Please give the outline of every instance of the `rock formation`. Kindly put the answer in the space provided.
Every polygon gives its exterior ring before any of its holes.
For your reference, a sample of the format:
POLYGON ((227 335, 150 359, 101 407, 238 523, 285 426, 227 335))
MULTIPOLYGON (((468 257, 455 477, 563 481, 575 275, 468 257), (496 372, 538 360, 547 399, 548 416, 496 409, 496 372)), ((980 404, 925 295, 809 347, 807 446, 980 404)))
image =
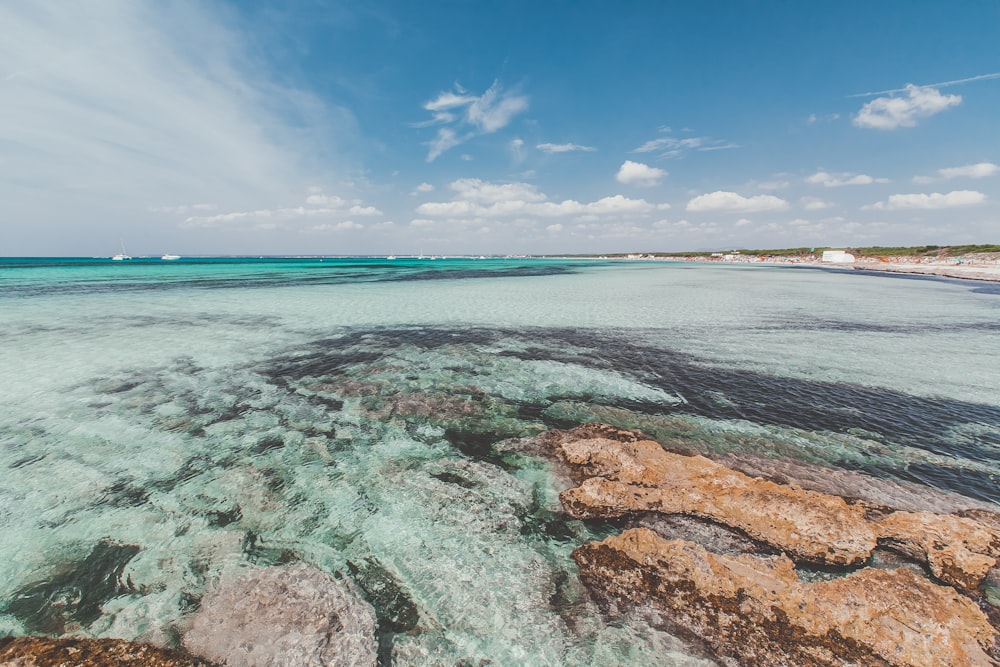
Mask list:
POLYGON ((64 667, 79 665, 90 667, 212 667, 211 663, 181 653, 144 644, 115 639, 91 639, 28 637, 0 637, 0 667, 64 667))
POLYGON ((585 583, 618 599, 651 604, 668 612, 674 630, 692 632, 706 641, 719 659, 728 664, 761 665, 904 665, 923 666, 995 664, 987 652, 995 642, 996 632, 976 605, 953 589, 935 584, 904 568, 893 570, 861 569, 842 578, 809 584, 798 581, 792 561, 784 556, 771 558, 718 556, 690 542, 664 539, 652 531, 639 528, 578 549, 573 554, 585 583))
POLYGON ((640 511, 698 516, 735 529, 790 556, 795 561, 839 566, 858 565, 869 559, 879 542, 917 559, 926 561, 936 578, 967 592, 976 591, 1000 556, 1000 531, 986 522, 969 518, 923 512, 895 512, 888 508, 874 508, 860 503, 848 504, 843 498, 748 476, 705 458, 672 453, 640 434, 603 425, 587 425, 568 431, 552 431, 541 438, 557 458, 569 465, 578 486, 559 495, 566 511, 575 518, 613 518, 640 511))
POLYGON ((375 665, 377 649, 375 637, 376 619, 373 609, 348 584, 335 581, 322 572, 304 564, 254 569, 235 576, 225 577, 212 595, 204 600, 183 640, 184 647, 192 653, 231 667, 263 667, 291 665, 306 667, 375 665))
POLYGON ((642 434, 595 423, 567 431, 551 431, 533 440, 559 461, 578 485, 559 494, 566 512, 576 518, 639 517, 645 526, 672 528, 675 518, 692 517, 734 532, 735 540, 724 536, 727 555, 713 553, 690 540, 713 532, 687 525, 681 539, 669 539, 648 528, 633 528, 599 543, 585 545, 573 553, 585 583, 609 604, 623 600, 667 610, 672 629, 692 634, 728 664, 864 665, 943 665, 998 664, 998 632, 975 602, 987 577, 996 578, 1000 536, 995 516, 976 509, 967 516, 901 511, 745 475, 706 458, 669 452, 642 434), (912 565, 888 569, 867 567, 877 549, 888 549, 910 560, 926 565, 933 579, 912 565), (795 565, 816 564, 842 569, 813 582, 801 580, 795 565), (733 554, 731 547, 740 544, 739 534, 752 548, 733 554))

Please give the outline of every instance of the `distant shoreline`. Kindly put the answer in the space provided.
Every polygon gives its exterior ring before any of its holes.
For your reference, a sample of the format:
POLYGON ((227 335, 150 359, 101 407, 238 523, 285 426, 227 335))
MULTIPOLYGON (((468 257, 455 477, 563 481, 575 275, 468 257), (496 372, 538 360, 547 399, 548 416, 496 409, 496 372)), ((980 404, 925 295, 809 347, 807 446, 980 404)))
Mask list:
POLYGON ((627 261, 661 261, 732 265, 777 265, 795 267, 804 267, 846 271, 850 270, 930 276, 953 279, 1000 282, 1000 257, 994 257, 990 252, 989 256, 954 259, 933 260, 911 257, 875 258, 864 257, 851 262, 823 262, 815 257, 790 256, 776 257, 766 257, 742 255, 728 255, 724 257, 651 255, 631 255, 615 257, 593 257, 593 259, 603 259, 627 261))

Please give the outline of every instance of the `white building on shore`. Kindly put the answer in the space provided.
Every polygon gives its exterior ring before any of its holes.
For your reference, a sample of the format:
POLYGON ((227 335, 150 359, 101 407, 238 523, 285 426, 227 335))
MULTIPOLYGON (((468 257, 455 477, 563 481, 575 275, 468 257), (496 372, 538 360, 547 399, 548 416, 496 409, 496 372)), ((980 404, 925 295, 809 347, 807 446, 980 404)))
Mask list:
POLYGON ((853 263, 855 262, 855 257, 854 255, 843 250, 827 250, 823 252, 821 261, 825 263, 834 263, 838 264, 853 263))

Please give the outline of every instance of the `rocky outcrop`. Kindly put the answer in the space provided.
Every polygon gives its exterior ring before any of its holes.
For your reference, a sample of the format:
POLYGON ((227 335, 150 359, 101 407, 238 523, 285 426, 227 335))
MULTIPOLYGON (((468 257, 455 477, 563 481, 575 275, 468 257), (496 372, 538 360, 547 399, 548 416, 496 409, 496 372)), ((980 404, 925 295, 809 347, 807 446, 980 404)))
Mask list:
POLYGON ((925 561, 937 578, 966 592, 976 591, 1000 556, 1000 530, 976 519, 922 512, 897 512, 860 503, 850 504, 840 497, 744 475, 706 458, 673 453, 641 434, 604 425, 587 425, 570 430, 549 432, 540 439, 552 454, 569 466, 571 477, 580 484, 559 494, 565 510, 574 518, 612 518, 639 512, 697 516, 738 530, 799 562, 843 566, 858 565, 868 560, 879 542, 912 558, 925 561))
POLYGON ((316 666, 375 666, 377 649, 375 637, 376 619, 373 609, 345 582, 336 581, 322 572, 304 564, 255 569, 222 579, 215 593, 204 600, 183 640, 184 647, 192 653, 231 667, 277 667, 285 665, 316 666))
POLYGON ((578 485, 559 494, 566 513, 580 519, 629 517, 632 527, 621 534, 573 551, 583 581, 611 610, 624 601, 658 609, 672 631, 702 643, 714 657, 729 665, 1000 665, 1000 635, 979 605, 984 580, 996 580, 1000 535, 996 515, 977 508, 962 516, 921 511, 903 511, 743 474, 702 456, 670 452, 641 433, 591 423, 568 431, 551 431, 530 441, 564 464, 563 471, 578 485))
POLYGON ((876 545, 876 531, 866 519, 864 508, 849 505, 841 498, 747 477, 700 456, 686 456, 667 452, 652 440, 614 441, 603 438, 569 439, 560 446, 565 461, 586 470, 589 476, 579 487, 562 492, 560 499, 568 513, 577 518, 616 517, 629 512, 652 511, 668 514, 692 514, 741 530, 755 539, 778 546, 800 560, 850 566, 867 558, 876 545))
POLYGON ((664 539, 651 530, 638 528, 577 549, 573 554, 585 583, 613 599, 652 605, 666 612, 673 630, 699 637, 723 663, 731 665, 891 665, 924 666, 996 664, 988 653, 994 646, 997 635, 985 616, 971 601, 950 588, 934 584, 907 569, 885 570, 866 568, 837 579, 813 583, 800 582, 789 557, 720 556, 690 542, 664 539))
POLYGON ((211 663, 182 653, 145 644, 115 639, 85 639, 33 637, 10 637, 0 638, 0 667, 66 667, 80 665, 91 667, 212 667, 211 663))
POLYGON ((942 581, 965 591, 976 591, 996 564, 1000 551, 1000 533, 978 521, 968 518, 928 513, 893 512, 878 523, 880 537, 895 548, 918 560, 926 560, 934 576, 942 581))

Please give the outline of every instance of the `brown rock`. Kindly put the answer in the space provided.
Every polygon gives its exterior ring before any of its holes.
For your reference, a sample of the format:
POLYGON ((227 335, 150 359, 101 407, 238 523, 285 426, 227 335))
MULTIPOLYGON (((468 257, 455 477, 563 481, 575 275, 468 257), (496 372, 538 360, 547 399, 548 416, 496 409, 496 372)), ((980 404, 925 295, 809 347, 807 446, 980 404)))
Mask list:
POLYGON ((562 492, 560 498, 566 511, 576 518, 617 517, 629 512, 645 511, 697 515, 743 531, 754 538, 778 547, 800 560, 848 566, 867 559, 876 545, 876 531, 867 519, 863 508, 849 505, 841 498, 749 477, 700 456, 686 456, 668 452, 651 439, 598 437, 567 437, 557 444, 558 455, 587 478, 579 487, 562 492))
POLYGON ((996 530, 970 518, 928 513, 894 512, 877 523, 882 537, 895 547, 914 557, 926 560, 934 575, 942 581, 968 592, 976 591, 1000 556, 1000 534, 996 530))
POLYGON ((97 667, 211 667, 211 663, 190 656, 180 652, 155 647, 150 645, 115 639, 87 639, 32 637, 0 637, 0 667, 74 667, 78 666, 97 667))
POLYGON ((926 512, 895 512, 890 508, 877 508, 878 522, 866 515, 871 506, 849 503, 837 496, 748 476, 698 455, 690 456, 670 452, 638 432, 624 431, 607 425, 595 424, 545 434, 538 440, 567 465, 578 486, 559 494, 566 512, 576 518, 612 518, 638 512, 696 516, 733 528, 792 557, 796 561, 854 566, 868 560, 879 541, 913 559, 927 562, 935 577, 966 592, 976 592, 1000 556, 1000 529, 989 521, 996 515, 974 509, 964 517, 926 512))
POLYGON ((906 569, 888 570, 864 569, 839 579, 809 584, 800 582, 788 557, 717 556, 690 542, 665 540, 648 529, 634 529, 572 552, 585 583, 613 599, 652 605, 666 611, 674 628, 697 634, 724 664, 765 665, 897 665, 901 666, 996 665, 990 654, 998 637, 985 616, 973 603, 950 588, 934 584, 906 569))

